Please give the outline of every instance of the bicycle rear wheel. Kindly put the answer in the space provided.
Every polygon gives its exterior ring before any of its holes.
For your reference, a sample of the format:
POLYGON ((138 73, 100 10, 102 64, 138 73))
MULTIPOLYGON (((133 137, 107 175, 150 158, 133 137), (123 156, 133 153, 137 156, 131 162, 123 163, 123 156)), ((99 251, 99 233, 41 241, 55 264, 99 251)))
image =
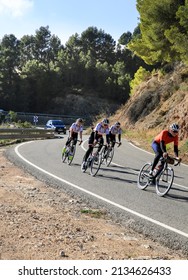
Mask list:
POLYGON ((100 155, 96 155, 95 157, 94 155, 90 165, 90 175, 95 176, 98 172, 100 168, 102 161, 102 156, 100 155))
POLYGON ((74 144, 70 149, 70 150, 68 154, 67 161, 69 166, 72 162, 75 154, 76 148, 76 147, 74 144))
POLYGON ((138 173, 138 177, 137 184, 138 188, 144 190, 149 184, 149 172, 151 169, 151 165, 153 164, 149 163, 146 163, 140 170, 139 175, 138 173))
POLYGON ((167 168, 162 171, 158 176, 156 182, 156 192, 159 196, 163 196, 167 194, 169 191, 173 183, 174 177, 174 172, 172 168, 167 167, 167 168))

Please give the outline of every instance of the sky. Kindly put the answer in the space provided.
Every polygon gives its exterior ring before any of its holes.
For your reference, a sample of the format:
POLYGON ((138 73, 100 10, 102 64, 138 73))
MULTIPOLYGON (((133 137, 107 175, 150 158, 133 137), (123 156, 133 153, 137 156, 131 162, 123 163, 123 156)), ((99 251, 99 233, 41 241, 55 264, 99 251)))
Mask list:
POLYGON ((117 42, 122 34, 129 31, 132 33, 138 24, 139 20, 139 15, 136 9, 136 0, 0 0, 0 39, 2 39, 4 35, 14 34, 18 40, 25 35, 35 35, 35 32, 42 26, 49 26, 50 33, 59 37, 63 46, 68 41, 69 37, 78 32, 79 35, 89 27, 97 27, 98 30, 102 29, 106 33, 111 35, 113 39, 117 42))

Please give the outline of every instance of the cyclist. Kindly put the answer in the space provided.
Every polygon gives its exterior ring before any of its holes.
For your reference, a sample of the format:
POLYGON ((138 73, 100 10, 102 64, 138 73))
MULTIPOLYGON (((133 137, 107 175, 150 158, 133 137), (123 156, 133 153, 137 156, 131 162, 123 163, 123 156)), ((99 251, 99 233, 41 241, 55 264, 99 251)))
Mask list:
POLYGON ((79 118, 75 121, 77 122, 72 123, 72 124, 69 129, 69 136, 64 148, 63 147, 62 153, 64 154, 65 150, 66 152, 66 147, 69 145, 72 140, 73 140, 73 145, 76 145, 78 137, 78 132, 80 135, 80 142, 79 146, 82 142, 82 138, 83 126, 83 119, 81 118, 79 118))
POLYGON ((85 165, 85 164, 89 156, 92 152, 94 147, 97 143, 99 144, 98 151, 98 153, 101 149, 104 143, 104 140, 103 135, 106 135, 106 142, 109 146, 109 120, 105 118, 94 127, 92 127, 92 131, 89 137, 88 144, 88 149, 85 154, 83 158, 83 162, 82 165, 84 169, 85 165))
MULTIPOLYGON (((160 157, 167 158, 168 154, 166 149, 166 145, 172 142, 174 142, 174 153, 176 158, 179 159, 178 156, 178 133, 180 128, 178 124, 174 123, 172 124, 171 124, 168 130, 162 130, 154 139, 152 143, 152 147, 155 153, 155 157, 153 161, 150 173, 150 176, 153 177, 153 171, 159 161, 160 157)), ((161 169, 163 166, 163 162, 160 164, 162 164, 161 169)), ((158 171, 157 174, 156 173, 155 178, 158 174, 158 171)))
POLYGON ((116 135, 118 135, 119 144, 118 142, 119 147, 121 144, 121 138, 122 130, 120 126, 121 126, 120 122, 116 122, 115 124, 110 127, 109 132, 109 137, 111 144, 112 142, 111 146, 114 147, 116 140, 116 135))

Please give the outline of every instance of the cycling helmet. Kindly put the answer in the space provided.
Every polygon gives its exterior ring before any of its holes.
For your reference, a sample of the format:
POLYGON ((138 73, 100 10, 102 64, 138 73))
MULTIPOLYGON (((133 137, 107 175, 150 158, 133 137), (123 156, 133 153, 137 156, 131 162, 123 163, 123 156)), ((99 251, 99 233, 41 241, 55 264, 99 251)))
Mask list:
POLYGON ((178 124, 174 123, 170 125, 170 129, 174 132, 178 132, 180 128, 178 124))
POLYGON ((115 125, 117 127, 119 127, 121 125, 120 122, 116 122, 115 125))
POLYGON ((109 120, 105 118, 105 119, 102 120, 102 123, 108 125, 109 124, 109 120))
POLYGON ((83 123, 83 119, 82 118, 78 118, 76 122, 78 122, 83 123))

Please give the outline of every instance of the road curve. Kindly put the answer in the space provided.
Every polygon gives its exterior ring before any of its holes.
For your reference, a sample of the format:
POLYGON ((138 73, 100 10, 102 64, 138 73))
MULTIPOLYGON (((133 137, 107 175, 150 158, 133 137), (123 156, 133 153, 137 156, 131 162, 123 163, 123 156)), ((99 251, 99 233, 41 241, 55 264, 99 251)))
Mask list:
POLYGON ((124 139, 121 146, 115 149, 115 153, 113 161, 109 167, 102 166, 96 177, 89 176, 89 172, 81 173, 80 166, 87 145, 86 141, 82 147, 78 145, 75 157, 71 166, 61 162, 61 150, 66 140, 66 137, 61 139, 30 141, 9 149, 7 152, 8 157, 14 162, 25 168, 39 179, 55 185, 74 195, 78 195, 93 206, 103 207, 107 208, 111 216, 123 224, 130 227, 139 232, 149 235, 152 239, 157 240, 172 248, 181 249, 188 255, 188 166, 183 164, 174 168, 175 174, 175 178, 173 186, 168 195, 164 197, 157 196, 154 186, 150 186, 144 191, 137 189, 137 175, 140 168, 145 162, 153 160, 153 155, 136 147, 124 139))

